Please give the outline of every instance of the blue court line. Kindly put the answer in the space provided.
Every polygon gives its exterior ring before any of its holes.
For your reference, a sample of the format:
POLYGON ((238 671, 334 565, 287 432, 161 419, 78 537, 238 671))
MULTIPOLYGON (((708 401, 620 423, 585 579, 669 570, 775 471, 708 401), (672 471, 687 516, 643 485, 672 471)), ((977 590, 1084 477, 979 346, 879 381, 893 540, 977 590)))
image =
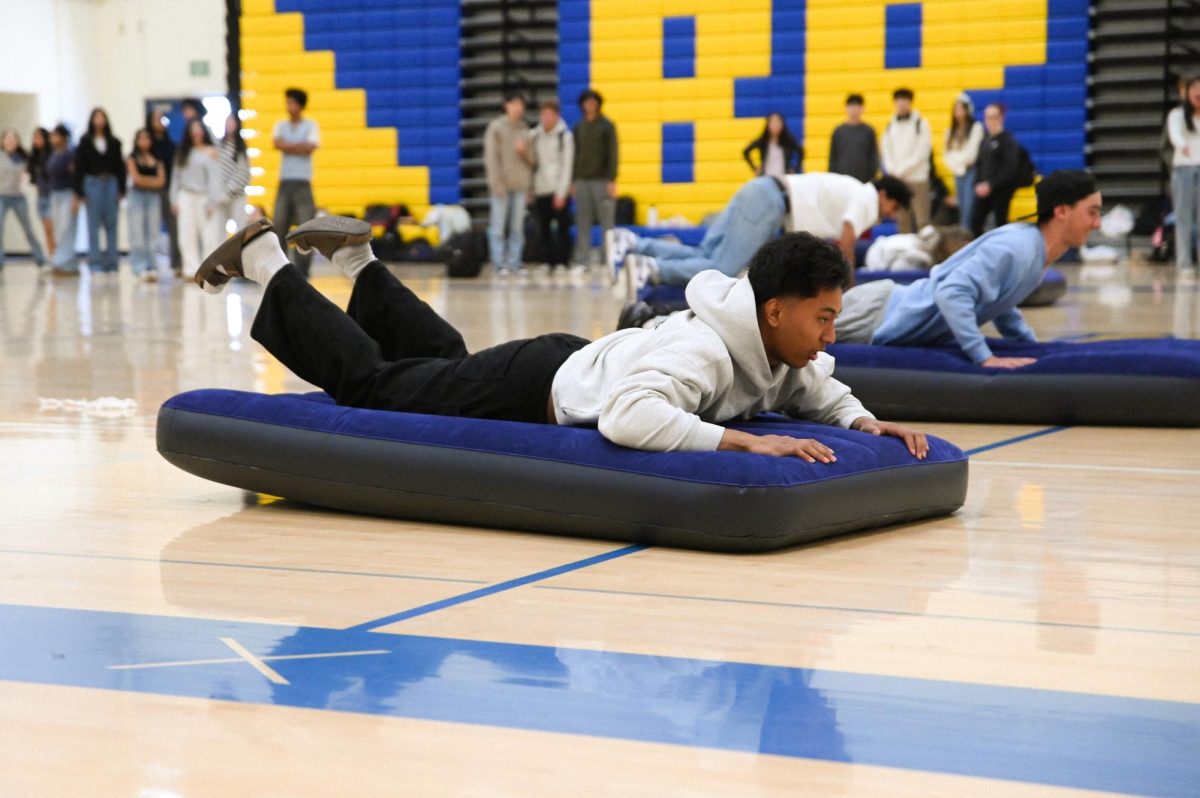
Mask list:
MULTIPOLYGON (((435 721, 820 760, 1142 795, 1196 796, 1200 786, 1200 704, 870 674, 581 649, 229 621, 0 604, 0 637, 5 643, 0 680, 435 721), (288 684, 273 684, 247 663, 234 659, 220 637, 230 637, 277 672, 288 684), (115 670, 111 666, 174 663, 163 667, 115 670), (384 652, 367 656, 311 657, 360 651, 384 652)), ((565 744, 587 745, 577 738, 565 744)))
POLYGON ((372 620, 347 628, 348 632, 368 631, 400 621, 427 614, 543 580, 601 563, 645 549, 644 545, 631 545, 619 549, 496 584, 460 595, 441 600, 372 620))
POLYGON ((154 563, 225 568, 347 576, 469 584, 486 584, 486 580, 450 578, 414 575, 365 572, 278 566, 270 566, 222 562, 170 559, 159 558, 92 554, 14 549, 0 549, 0 554, 8 554, 119 561, 154 563))
POLYGON ((970 456, 1048 435, 1070 429, 1070 426, 1053 426, 1044 429, 973 448, 965 452, 966 455, 970 456))
POLYGON ((628 596, 742 605, 839 612, 858 614, 893 616, 1039 627, 1061 628, 1092 632, 1112 632, 1167 636, 1200 637, 1200 632, 1190 632, 1124 627, 1103 626, 1060 622, 1035 621, 950 614, 827 605, 692 595, 674 594, 594 588, 545 585, 539 585, 534 589, 628 596))

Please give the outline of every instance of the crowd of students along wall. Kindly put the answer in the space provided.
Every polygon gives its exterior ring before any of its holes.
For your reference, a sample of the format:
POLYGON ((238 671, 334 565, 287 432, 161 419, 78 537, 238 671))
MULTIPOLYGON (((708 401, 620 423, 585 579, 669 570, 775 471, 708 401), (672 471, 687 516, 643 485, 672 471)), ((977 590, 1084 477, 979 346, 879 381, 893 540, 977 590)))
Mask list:
MULTIPOLYGON (((569 123, 576 120, 573 99, 588 85, 604 93, 606 114, 618 125, 621 139, 620 192, 636 198, 640 215, 654 205, 660 216, 683 215, 695 222, 722 205, 751 174, 741 158, 742 147, 760 132, 766 112, 781 111, 805 147, 804 170, 825 170, 830 133, 841 120, 845 95, 855 91, 866 98, 866 121, 881 131, 891 112, 891 90, 902 85, 915 90, 917 108, 933 123, 936 164, 954 97, 970 91, 979 110, 994 100, 1008 105, 1008 126, 1027 149, 1041 172, 1084 166, 1088 0, 929 0, 919 3, 843 0, 559 0, 559 91, 569 123)), ((323 142, 316 156, 314 186, 318 204, 333 211, 361 212, 366 202, 406 202, 417 214, 430 204, 459 201, 459 3, 455 0, 416 0, 399 5, 389 0, 244 0, 242 26, 243 105, 254 115, 246 125, 264 135, 283 113, 283 88, 296 84, 310 91, 309 114, 321 124, 323 142)), ((260 141, 253 146, 256 200, 271 208, 279 155, 260 141)), ((1029 197, 1019 193, 1012 214, 1028 211, 1029 197)))

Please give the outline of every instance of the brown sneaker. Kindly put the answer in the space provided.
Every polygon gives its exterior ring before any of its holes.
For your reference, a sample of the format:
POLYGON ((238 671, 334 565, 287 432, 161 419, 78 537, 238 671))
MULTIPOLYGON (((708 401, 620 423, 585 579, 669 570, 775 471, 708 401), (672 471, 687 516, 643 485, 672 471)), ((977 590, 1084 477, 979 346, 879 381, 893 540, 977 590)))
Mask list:
POLYGON ((241 229, 214 250, 202 263, 196 273, 194 279, 198 286, 210 292, 217 292, 233 277, 245 277, 241 261, 242 249, 249 243, 263 234, 272 231, 273 227, 269 219, 263 218, 252 223, 241 229))
POLYGON ((328 259, 332 259, 334 252, 341 247, 359 245, 370 241, 372 237, 372 229, 370 224, 363 220, 350 217, 328 215, 315 218, 298 226, 287 235, 286 241, 302 252, 310 252, 315 249, 328 259))

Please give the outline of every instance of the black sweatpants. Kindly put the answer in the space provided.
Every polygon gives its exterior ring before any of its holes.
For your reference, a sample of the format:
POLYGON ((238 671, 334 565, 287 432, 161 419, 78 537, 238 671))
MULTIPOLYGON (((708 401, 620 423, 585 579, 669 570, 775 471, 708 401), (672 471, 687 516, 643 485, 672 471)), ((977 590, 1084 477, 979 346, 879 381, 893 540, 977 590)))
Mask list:
POLYGON ((568 357, 590 341, 562 333, 509 342, 469 355, 461 334, 387 270, 383 264, 375 260, 360 273, 345 313, 319 293, 293 264, 285 266, 268 282, 250 334, 296 375, 328 392, 338 404, 371 409, 540 423, 552 422, 548 412, 550 390, 555 374, 568 357))
POLYGON ((560 209, 554 207, 554 194, 536 196, 533 207, 539 230, 541 248, 543 261, 552 266, 567 266, 571 255, 572 247, 569 213, 567 205, 560 209))
POLYGON ((1014 193, 1013 189, 997 190, 993 188, 987 197, 975 197, 972 212, 972 218, 969 222, 972 233, 976 237, 983 234, 986 221, 989 213, 994 214, 994 226, 999 227, 1008 224, 1009 210, 1014 193))

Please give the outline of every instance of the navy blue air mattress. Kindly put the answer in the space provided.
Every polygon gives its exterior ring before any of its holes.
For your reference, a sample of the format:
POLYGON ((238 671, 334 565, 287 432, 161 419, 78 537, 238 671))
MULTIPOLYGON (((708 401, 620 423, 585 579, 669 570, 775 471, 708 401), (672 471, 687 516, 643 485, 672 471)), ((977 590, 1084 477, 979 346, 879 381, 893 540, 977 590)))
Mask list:
POLYGON ((913 459, 899 440, 769 415, 737 427, 751 432, 785 434, 820 439, 837 452, 836 464, 809 464, 798 459, 725 452, 644 452, 610 444, 594 429, 387 412, 335 406, 325 394, 267 395, 224 390, 197 390, 173 397, 159 410, 157 448, 168 461, 190 473, 234 487, 341 510, 469 526, 494 527, 720 551, 764 551, 863 529, 952 513, 964 503, 968 462, 962 450, 932 437, 927 461, 913 459))
POLYGON ((989 339, 994 354, 1001 356, 1029 356, 1038 358, 1036 363, 1016 370, 986 369, 971 363, 957 347, 931 348, 846 344, 836 344, 828 349, 836 360, 835 377, 849 386, 864 405, 881 418, 933 421, 1195 427, 1200 425, 1200 341, 1161 338, 1031 344, 989 339))
MULTIPOLYGON (((638 300, 651 305, 659 315, 687 309, 684 287, 667 285, 647 285, 638 291, 638 300)), ((1020 303, 1021 307, 1041 307, 1051 305, 1066 293, 1067 287, 1065 276, 1057 269, 1048 269, 1038 287, 1020 303)), ((908 284, 928 276, 928 270, 876 271, 857 270, 856 275, 857 282, 862 283, 885 279, 890 279, 899 284, 908 284)))

